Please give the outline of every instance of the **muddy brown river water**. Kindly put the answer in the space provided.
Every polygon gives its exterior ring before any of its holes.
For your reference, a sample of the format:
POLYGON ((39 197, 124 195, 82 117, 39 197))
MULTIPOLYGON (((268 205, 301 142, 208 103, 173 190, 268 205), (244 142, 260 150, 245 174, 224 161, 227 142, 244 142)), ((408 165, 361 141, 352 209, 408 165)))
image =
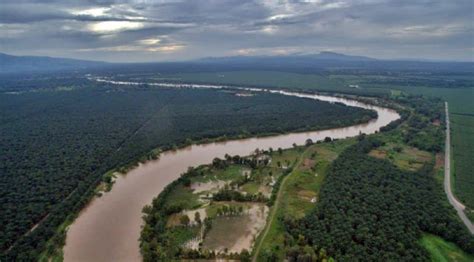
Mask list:
POLYGON ((315 141, 328 137, 335 138, 344 138, 356 136, 361 132, 368 134, 373 133, 389 123, 399 118, 396 111, 351 100, 327 96, 302 94, 282 91, 274 91, 266 90, 266 92, 279 93, 284 95, 309 98, 331 102, 340 102, 347 105, 371 109, 377 111, 379 117, 364 124, 360 124, 348 127, 310 132, 296 133, 259 138, 254 138, 189 146, 180 150, 166 152, 161 155, 159 160, 152 161, 142 164, 130 171, 126 175, 118 177, 111 191, 99 198, 95 198, 80 214, 68 230, 64 252, 64 258, 65 262, 86 261, 90 262, 99 261, 141 261, 138 241, 142 223, 142 215, 141 211, 144 206, 151 203, 152 199, 158 195, 166 185, 176 179, 191 166, 196 166, 209 163, 216 157, 223 158, 226 153, 230 155, 247 155, 257 148, 263 149, 274 148, 289 148, 294 143, 303 145, 308 137, 315 141))

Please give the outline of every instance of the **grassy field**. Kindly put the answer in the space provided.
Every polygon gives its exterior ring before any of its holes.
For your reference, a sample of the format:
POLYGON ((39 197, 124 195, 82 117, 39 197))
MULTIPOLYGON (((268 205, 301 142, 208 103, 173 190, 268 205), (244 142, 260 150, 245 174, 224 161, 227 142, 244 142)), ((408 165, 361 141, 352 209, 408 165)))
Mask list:
POLYGON ((467 254, 454 244, 446 241, 439 237, 429 234, 424 234, 419 243, 430 253, 431 261, 436 262, 449 262, 453 261, 464 262, 470 262, 474 261, 474 256, 467 254))
POLYGON ((169 199, 168 203, 172 203, 174 205, 178 206, 182 206, 187 209, 192 209, 198 207, 200 204, 199 200, 197 195, 193 194, 193 191, 190 189, 181 185, 180 185, 169 195, 169 199))
POLYGON ((284 257, 285 253, 284 245, 285 237, 285 229, 281 219, 277 218, 297 219, 301 218, 310 212, 315 206, 314 202, 317 201, 318 193, 324 179, 326 171, 331 161, 337 158, 338 154, 355 142, 355 139, 347 139, 328 143, 316 144, 307 148, 298 148, 284 151, 284 155, 289 156, 293 156, 293 163, 298 157, 298 162, 293 171, 282 184, 280 189, 281 193, 280 204, 271 208, 277 208, 274 214, 274 219, 269 219, 269 224, 266 225, 267 235, 261 234, 257 240, 255 247, 261 249, 255 253, 257 256, 257 261, 264 261, 266 257, 270 254, 276 255, 281 261, 284 257))
POLYGON ((368 154, 374 157, 383 159, 387 159, 396 165, 401 169, 411 171, 415 171, 419 169, 426 163, 432 160, 432 155, 428 152, 416 149, 412 147, 406 146, 402 146, 390 143, 386 145, 376 149, 374 149, 368 154))

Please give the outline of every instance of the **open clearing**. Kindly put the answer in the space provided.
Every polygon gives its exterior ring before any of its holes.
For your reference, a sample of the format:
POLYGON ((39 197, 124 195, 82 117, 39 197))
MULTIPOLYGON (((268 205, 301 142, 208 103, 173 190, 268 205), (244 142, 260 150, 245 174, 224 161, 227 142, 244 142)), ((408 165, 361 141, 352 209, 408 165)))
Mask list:
POLYGON ((427 249, 431 257, 431 261, 436 262, 449 262, 453 261, 462 262, 470 262, 474 261, 474 256, 467 254, 462 250, 454 244, 446 241, 439 237, 429 234, 424 234, 420 241, 421 245, 427 249))
POLYGON ((245 210, 243 215, 226 217, 219 217, 214 220, 212 224, 212 228, 207 235, 203 242, 203 248, 216 251, 217 252, 240 252, 245 249, 247 250, 251 250, 254 240, 258 234, 264 227, 266 218, 268 214, 268 207, 262 204, 253 204, 249 209, 245 210))
POLYGON ((316 144, 309 147, 299 147, 295 149, 285 150, 284 153, 287 162, 295 163, 293 170, 284 180, 281 185, 275 205, 272 207, 269 219, 264 231, 257 240, 254 255, 254 261, 260 261, 265 258, 262 256, 267 252, 271 252, 276 255, 279 259, 283 259, 285 255, 283 247, 285 239, 284 236, 285 228, 280 218, 286 218, 297 219, 303 217, 314 209, 318 194, 320 188, 330 163, 337 158, 338 154, 355 142, 355 139, 347 139, 326 143, 316 144))
POLYGON ((411 171, 415 171, 419 169, 426 163, 432 160, 432 156, 429 152, 423 151, 413 147, 405 146, 397 146, 393 144, 390 144, 374 149, 369 152, 369 155, 380 159, 386 159, 390 161, 396 165, 400 168, 404 170, 411 171))

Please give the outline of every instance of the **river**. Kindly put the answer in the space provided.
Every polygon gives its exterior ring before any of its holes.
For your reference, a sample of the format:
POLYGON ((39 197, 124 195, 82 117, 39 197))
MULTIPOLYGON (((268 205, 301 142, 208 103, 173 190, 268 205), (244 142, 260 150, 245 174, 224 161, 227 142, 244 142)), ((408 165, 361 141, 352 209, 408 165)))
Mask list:
POLYGON ((373 133, 389 123, 400 117, 394 110, 365 104, 357 101, 333 97, 272 90, 263 91, 284 95, 309 98, 331 102, 339 102, 347 105, 375 110, 378 114, 378 118, 364 124, 360 124, 348 127, 301 133, 293 133, 268 137, 244 139, 190 146, 174 151, 165 152, 161 154, 160 159, 141 164, 124 175, 118 177, 111 191, 98 198, 94 199, 79 215, 67 232, 66 244, 64 248, 64 258, 65 262, 86 261, 141 261, 141 256, 139 252, 139 238, 142 222, 142 215, 141 211, 144 205, 151 204, 152 199, 158 195, 165 186, 177 178, 190 167, 210 163, 216 157, 223 158, 226 153, 230 155, 247 155, 257 148, 263 149, 274 148, 290 148, 294 143, 303 145, 308 137, 315 141, 328 137, 335 138, 343 138, 357 136, 360 132, 368 134, 373 133))

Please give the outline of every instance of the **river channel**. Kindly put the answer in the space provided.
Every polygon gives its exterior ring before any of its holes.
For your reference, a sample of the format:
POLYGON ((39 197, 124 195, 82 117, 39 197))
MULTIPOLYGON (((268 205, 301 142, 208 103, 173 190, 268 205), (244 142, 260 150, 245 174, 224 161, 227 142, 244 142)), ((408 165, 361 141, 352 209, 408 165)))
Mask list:
POLYGON ((141 256, 139 250, 139 238, 142 222, 142 215, 141 211, 144 206, 151 203, 152 199, 158 195, 165 186, 177 178, 190 167, 210 163, 216 157, 223 158, 225 154, 234 155, 247 155, 257 148, 261 149, 276 148, 289 148, 295 143, 301 145, 309 138, 315 141, 328 137, 335 138, 344 138, 357 136, 360 132, 370 134, 400 117, 398 113, 394 110, 366 104, 352 100, 328 96, 304 94, 291 92, 259 89, 263 92, 278 93, 282 95, 302 97, 331 102, 339 102, 351 106, 360 107, 374 110, 378 113, 378 117, 366 123, 342 128, 300 133, 292 133, 267 137, 236 140, 189 146, 178 150, 161 153, 160 159, 141 164, 124 175, 118 177, 111 191, 98 198, 94 199, 80 214, 68 230, 64 252, 64 258, 66 262, 85 261, 141 261, 141 256))

